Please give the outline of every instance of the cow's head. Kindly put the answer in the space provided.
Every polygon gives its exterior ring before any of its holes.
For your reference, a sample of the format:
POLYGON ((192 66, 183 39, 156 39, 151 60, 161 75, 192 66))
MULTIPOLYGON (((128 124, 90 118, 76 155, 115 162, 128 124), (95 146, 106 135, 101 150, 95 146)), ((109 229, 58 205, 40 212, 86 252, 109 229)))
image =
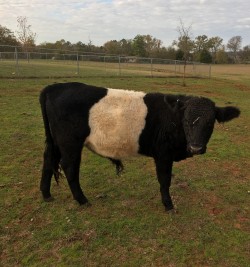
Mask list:
POLYGON ((198 97, 194 97, 186 101, 184 105, 183 124, 185 134, 187 142, 187 150, 190 155, 201 154, 205 153, 207 144, 212 134, 214 125, 216 119, 219 123, 229 121, 239 116, 240 112, 238 108, 230 106, 221 108, 215 106, 214 102, 206 98, 198 97))

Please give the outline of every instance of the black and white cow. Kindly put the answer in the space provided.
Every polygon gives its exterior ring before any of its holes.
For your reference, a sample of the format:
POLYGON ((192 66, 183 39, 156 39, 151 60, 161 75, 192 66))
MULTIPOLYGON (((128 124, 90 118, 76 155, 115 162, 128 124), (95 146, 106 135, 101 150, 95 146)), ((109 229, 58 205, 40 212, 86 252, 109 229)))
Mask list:
POLYGON ((46 148, 44 154, 44 162, 40 187, 44 200, 48 201, 52 200, 50 189, 52 174, 57 180, 59 173, 59 165, 63 169, 75 200, 82 204, 89 203, 81 189, 79 181, 79 172, 82 149, 84 145, 93 152, 109 159, 116 165, 118 173, 123 169, 121 160, 130 156, 145 155, 153 158, 155 162, 157 177, 160 184, 161 197, 166 210, 174 209, 169 192, 173 163, 187 158, 197 154, 202 154, 206 152, 206 146, 213 131, 215 120, 219 122, 226 122, 239 116, 240 112, 236 107, 216 107, 214 103, 207 98, 181 95, 175 95, 156 93, 147 93, 124 90, 102 88, 79 83, 62 83, 48 86, 41 92, 40 100, 46 135, 46 148))

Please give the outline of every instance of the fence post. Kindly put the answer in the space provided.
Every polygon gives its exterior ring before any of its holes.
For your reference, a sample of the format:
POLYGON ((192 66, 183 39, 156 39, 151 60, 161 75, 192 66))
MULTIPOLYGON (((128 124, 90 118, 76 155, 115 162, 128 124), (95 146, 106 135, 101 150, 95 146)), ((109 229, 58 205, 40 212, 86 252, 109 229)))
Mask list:
POLYGON ((153 59, 151 57, 151 77, 153 77, 153 59))
POLYGON ((77 52, 77 75, 79 75, 79 57, 77 52))
POLYGON ((211 77, 211 63, 209 66, 209 80, 211 77))
POLYGON ((107 76, 107 71, 106 60, 106 56, 104 56, 104 63, 105 73, 107 76))
POLYGON ((16 66, 16 75, 19 76, 19 65, 18 62, 19 64, 18 59, 18 54, 17 47, 15 47, 15 52, 16 66))
POLYGON ((121 67, 120 56, 120 54, 118 58, 119 60, 119 76, 121 76, 121 67))

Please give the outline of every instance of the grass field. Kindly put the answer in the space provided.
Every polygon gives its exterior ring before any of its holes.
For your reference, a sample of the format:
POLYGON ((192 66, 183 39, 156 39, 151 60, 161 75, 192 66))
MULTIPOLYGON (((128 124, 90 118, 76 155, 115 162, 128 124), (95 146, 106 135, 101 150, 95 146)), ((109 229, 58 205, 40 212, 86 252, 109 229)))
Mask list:
MULTIPOLYGON (((16 60, 0 60, 0 78, 41 78, 64 77, 76 77, 103 76, 148 76, 152 77, 177 76, 182 76, 183 70, 183 64, 178 64, 181 62, 176 62, 176 64, 160 64, 156 62, 151 64, 150 62, 141 64, 140 63, 110 62, 86 61, 78 60, 80 61, 62 60, 41 60, 33 59, 29 61, 25 60, 14 61, 16 60)), ((186 66, 186 75, 192 76, 209 77, 210 73, 210 66, 207 64, 191 64, 186 66)))
POLYGON ((249 67, 244 71, 226 66, 226 69, 217 69, 215 79, 187 79, 187 87, 181 87, 182 82, 179 78, 105 77, 31 79, 0 79, 0 108, 1 114, 0 165, 0 266, 153 266, 209 266, 246 267, 250 265, 250 220, 249 216, 250 140, 249 128, 250 116, 249 102, 250 84, 249 67), (177 211, 174 215, 165 212, 160 200, 159 186, 155 176, 153 161, 144 157, 125 160, 125 171, 121 177, 117 177, 113 166, 106 160, 95 155, 84 149, 82 156, 81 184, 93 206, 87 208, 78 206, 73 200, 65 178, 61 179, 59 186, 53 181, 52 192, 56 200, 51 203, 43 203, 39 190, 44 143, 44 132, 38 100, 40 90, 48 84, 73 80, 108 87, 141 90, 146 92, 181 93, 199 95, 211 98, 219 105, 236 105, 242 110, 241 118, 223 125, 216 124, 214 133, 209 143, 207 154, 175 164, 171 192, 177 211))

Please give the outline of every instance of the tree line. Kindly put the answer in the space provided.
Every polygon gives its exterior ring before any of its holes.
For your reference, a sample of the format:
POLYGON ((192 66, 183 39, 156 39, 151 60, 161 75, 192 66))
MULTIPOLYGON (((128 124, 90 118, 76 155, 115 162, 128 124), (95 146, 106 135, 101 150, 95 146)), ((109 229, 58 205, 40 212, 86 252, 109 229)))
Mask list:
POLYGON ((40 49, 54 49, 63 51, 67 50, 83 52, 101 53, 111 55, 118 55, 155 58, 163 58, 176 60, 195 61, 206 63, 216 63, 220 64, 227 63, 250 63, 250 44, 242 48, 242 36, 234 36, 224 45, 223 40, 220 36, 209 37, 206 35, 199 35, 192 39, 191 26, 187 27, 181 22, 177 30, 179 35, 177 40, 173 40, 172 44, 166 47, 164 46, 162 41, 154 37, 149 34, 145 35, 138 34, 132 39, 111 40, 106 42, 101 46, 94 45, 91 40, 86 44, 80 41, 76 43, 72 43, 63 39, 57 41, 53 43, 49 42, 44 42, 38 45, 34 44, 37 36, 31 29, 31 25, 29 25, 26 17, 18 17, 17 20, 18 21, 16 34, 5 26, 0 26, 0 45, 21 46, 24 51, 28 51, 35 48, 40 49))

